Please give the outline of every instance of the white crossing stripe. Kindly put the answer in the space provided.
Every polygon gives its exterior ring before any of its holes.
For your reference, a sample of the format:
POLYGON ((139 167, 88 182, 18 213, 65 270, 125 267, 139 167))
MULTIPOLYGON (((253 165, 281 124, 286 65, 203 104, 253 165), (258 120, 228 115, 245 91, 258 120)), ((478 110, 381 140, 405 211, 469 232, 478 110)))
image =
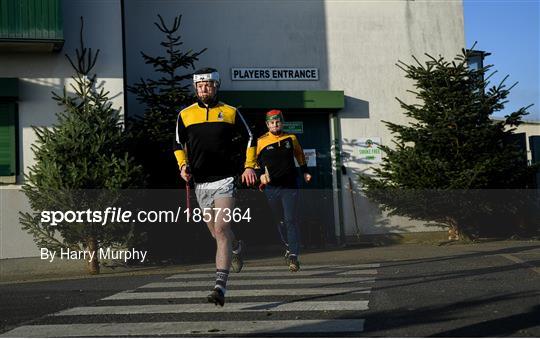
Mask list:
MULTIPOLYGON (((348 269, 360 269, 379 268, 381 264, 375 263, 367 263, 369 264, 339 265, 334 265, 330 264, 326 265, 301 265, 301 271, 317 269, 334 270, 336 271, 348 269)), ((275 266, 251 266, 247 265, 242 269, 242 273, 254 271, 264 271, 277 270, 286 271, 287 267, 283 265, 275 266)), ((204 268, 191 269, 185 272, 215 272, 215 267, 208 267, 204 268)))
POLYGON ((343 311, 368 310, 368 300, 358 300, 356 301, 312 301, 290 302, 257 302, 235 303, 227 303, 225 308, 217 307, 213 304, 208 303, 188 304, 136 305, 76 307, 53 314, 59 316, 93 315, 143 314, 176 313, 213 313, 232 312, 279 311, 343 311))
MULTIPOLYGON (((278 271, 263 272, 261 271, 250 271, 246 272, 242 271, 240 274, 231 276, 232 278, 243 277, 287 277, 294 278, 298 276, 311 276, 323 274, 326 275, 373 275, 377 274, 377 270, 373 269, 363 270, 353 270, 342 272, 338 272, 330 270, 324 270, 302 271, 292 273, 285 269, 284 268, 282 272, 278 271)), ((215 278, 215 272, 201 273, 188 273, 190 272, 173 275, 165 279, 185 279, 208 278, 215 278)))
MULTIPOLYGON (((353 278, 311 278, 293 279, 289 278, 281 279, 246 280, 238 280, 232 279, 227 282, 227 287, 232 286, 244 286, 267 285, 273 285, 280 284, 287 285, 310 284, 316 284, 320 286, 324 284, 339 284, 344 283, 367 282, 372 282, 375 280, 371 277, 357 277, 353 278)), ((150 283, 139 287, 148 289, 155 288, 166 288, 189 287, 200 287, 213 285, 212 282, 204 281, 173 281, 169 282, 162 282, 150 283)))
MULTIPOLYGON (((340 287, 334 288, 310 288, 288 289, 261 289, 239 290, 227 290, 227 297, 241 297, 264 296, 297 296, 317 295, 324 296, 348 293, 370 293, 371 288, 367 287, 350 287, 346 288, 340 287)), ((121 292, 102 299, 103 300, 127 300, 150 299, 173 299, 196 298, 204 298, 208 295, 209 291, 171 291, 169 292, 121 292)))
POLYGON ((19 327, 0 335, 4 337, 89 337, 104 336, 108 337, 117 336, 136 336, 140 337, 161 335, 165 336, 202 334, 211 335, 219 334, 224 335, 274 333, 352 333, 363 332, 365 319, 340 319, 338 320, 297 320, 257 321, 233 321, 189 322, 115 323, 64 324, 56 325, 32 325, 19 327))
POLYGON ((102 299, 101 306, 76 307, 49 315, 64 324, 25 325, 0 335, 0 337, 66 337, 187 336, 194 335, 213 336, 218 335, 227 336, 271 334, 308 334, 327 333, 335 335, 342 333, 357 336, 364 330, 365 319, 331 319, 345 313, 337 313, 335 317, 331 312, 362 312, 368 310, 371 285, 375 280, 379 264, 359 264, 355 265, 303 265, 301 272, 289 273, 284 266, 269 266, 245 267, 241 274, 230 275, 227 297, 250 297, 255 298, 248 302, 238 299, 228 299, 224 307, 217 307, 212 304, 203 302, 213 284, 215 273, 213 268, 194 269, 168 277, 166 281, 160 281, 144 285, 134 290, 127 290, 102 299), (256 314, 262 312, 292 312, 302 318, 303 312, 324 312, 320 319, 302 320, 245 320, 247 314, 256 314), (220 314, 244 314, 243 320, 215 321, 164 321, 167 314, 175 314, 179 317, 190 314, 202 313, 220 314), (201 303, 194 301, 187 304, 144 304, 143 300, 170 299, 186 299, 195 298, 201 299, 201 303), (151 314, 154 321, 131 323, 117 322, 121 315, 144 315, 151 314), (104 316, 110 321, 106 323, 78 323, 78 316, 104 316), (264 297, 278 297, 280 296, 299 299, 303 296, 310 296, 307 300, 282 300, 264 301, 264 297), (142 291, 138 289, 159 289, 161 288, 185 288, 190 290, 142 291), (349 299, 367 299, 365 300, 339 300, 338 295, 349 294, 356 296, 349 299), (126 300, 129 305, 115 305, 110 302, 116 300, 126 300), (234 286, 245 286, 245 289, 235 289, 234 286))

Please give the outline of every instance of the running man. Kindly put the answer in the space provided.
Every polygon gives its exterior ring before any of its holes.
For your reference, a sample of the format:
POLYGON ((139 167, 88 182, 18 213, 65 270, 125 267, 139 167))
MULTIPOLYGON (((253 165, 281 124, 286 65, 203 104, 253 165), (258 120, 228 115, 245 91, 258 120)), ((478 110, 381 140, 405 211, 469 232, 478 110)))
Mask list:
POLYGON ((299 252, 298 205, 299 198, 298 185, 298 176, 294 160, 298 162, 305 182, 310 183, 311 177, 308 171, 303 151, 295 135, 283 132, 283 113, 279 110, 272 110, 266 113, 266 125, 269 131, 257 140, 257 162, 262 173, 260 177, 261 185, 274 215, 279 216, 277 225, 280 236, 285 246, 285 258, 291 272, 296 272, 301 268, 298 258, 299 252))
MULTIPOLYGON (((179 166, 182 178, 188 183, 192 177, 195 183, 195 192, 200 208, 230 209, 234 209, 234 177, 237 173, 234 164, 231 160, 234 154, 233 138, 239 133, 248 139, 242 182, 249 186, 254 184, 256 180, 255 165, 255 150, 253 138, 248 126, 240 113, 237 109, 218 100, 218 91, 220 84, 220 77, 216 69, 210 68, 205 68, 194 72, 193 81, 197 98, 197 102, 181 111, 178 115, 176 133, 175 156, 179 166)), ((243 266, 242 253, 242 241, 236 241, 229 222, 224 221, 225 213, 218 213, 216 219, 214 213, 207 225, 212 236, 216 241, 216 280, 214 288, 207 298, 208 302, 223 306, 225 301, 226 285, 230 269, 239 273, 243 266)))

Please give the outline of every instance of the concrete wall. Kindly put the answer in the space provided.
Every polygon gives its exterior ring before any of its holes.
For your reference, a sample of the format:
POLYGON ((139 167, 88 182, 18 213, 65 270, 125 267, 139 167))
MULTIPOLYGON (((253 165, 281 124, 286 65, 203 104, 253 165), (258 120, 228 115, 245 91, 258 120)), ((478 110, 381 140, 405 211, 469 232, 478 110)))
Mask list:
POLYGON ((351 196, 347 190, 350 186, 349 177, 342 177, 344 221, 347 235, 358 233, 367 234, 439 230, 432 227, 425 227, 424 223, 400 217, 388 217, 361 195, 355 179, 359 173, 366 172, 373 165, 360 162, 353 157, 355 144, 359 137, 380 137, 383 145, 391 144, 391 135, 381 120, 405 124, 406 120, 395 97, 414 103, 414 97, 405 90, 412 89, 412 84, 395 65, 399 59, 410 64, 412 54, 421 60, 426 59, 424 53, 451 58, 458 54, 464 46, 463 13, 461 1, 436 2, 432 1, 390 1, 366 2, 330 1, 326 5, 329 72, 331 89, 344 89, 346 97, 346 108, 339 113, 340 121, 342 150, 345 159, 344 163, 352 180, 359 230, 355 227, 351 196))
MULTIPOLYGON (((100 49, 100 55, 93 71, 98 74, 98 83, 103 84, 110 93, 114 108, 121 108, 123 104, 123 73, 120 0, 96 1, 72 0, 62 2, 65 44, 63 50, 58 53, 0 53, 0 77, 10 77, 19 78, 19 159, 20 168, 26 173, 29 166, 33 165, 34 161, 30 146, 37 140, 31 126, 49 126, 56 121, 55 113, 62 109, 51 99, 51 90, 60 93, 65 85, 69 92, 73 92, 69 85, 72 81, 71 76, 75 73, 65 56, 67 52, 73 59, 75 54, 75 48, 79 47, 80 17, 84 16, 84 33, 85 45, 95 50, 100 49)), ((23 180, 22 176, 18 176, 18 184, 23 180)))
MULTIPOLYGON (((56 120, 55 113, 62 109, 51 97, 51 90, 60 93, 65 85, 71 93, 69 85, 74 72, 64 54, 74 55, 75 49, 79 46, 80 16, 84 16, 84 34, 86 47, 101 50, 94 70, 98 75, 98 83, 103 85, 110 91, 113 107, 120 109, 124 104, 122 46, 120 0, 95 1, 81 0, 62 1, 65 45, 60 53, 0 53, 0 77, 10 77, 19 78, 19 166, 26 174, 35 161, 30 147, 37 139, 31 126, 51 126, 56 120)), ((0 186, 0 259, 5 258, 34 256, 39 254, 31 236, 22 231, 18 221, 18 212, 28 207, 25 197, 16 192, 20 185, 0 186)), ((18 184, 22 183, 24 177, 20 174, 17 179, 18 184)))
MULTIPOLYGON (((392 136, 381 120, 402 124, 407 122, 395 97, 410 103, 414 103, 414 96, 405 90, 413 88, 411 82, 404 78, 404 72, 394 65, 398 59, 411 64, 413 54, 421 61, 426 60, 425 53, 435 56, 441 55, 451 60, 465 45, 463 26, 463 10, 461 1, 436 2, 432 1, 398 1, 360 2, 334 1, 326 3, 329 89, 345 89, 346 107, 340 113, 341 144, 346 166, 354 180, 357 174, 367 172, 373 165, 359 162, 352 157, 356 140, 361 137, 380 137, 382 144, 391 145, 392 136)), ((388 217, 361 195, 359 187, 353 179, 354 197, 360 233, 369 234, 438 230, 418 221, 400 217, 388 217)), ((347 235, 354 235, 357 231, 354 221, 352 202, 348 189, 350 185, 347 175, 342 178, 344 220, 347 235)), ((517 127, 516 133, 525 132, 527 136, 528 159, 531 159, 528 136, 540 135, 540 122, 530 120, 517 127)))
MULTIPOLYGON (((454 57, 464 46, 463 13, 461 1, 444 2, 384 1, 283 1, 279 0, 250 2, 244 1, 187 1, 177 2, 163 1, 133 0, 126 3, 126 36, 128 84, 152 76, 152 69, 143 63, 139 50, 152 55, 164 55, 158 44, 164 37, 152 24, 160 13, 169 24, 176 15, 183 14, 181 33, 185 47, 197 51, 207 47, 208 51, 202 55, 196 67, 211 66, 220 69, 223 79, 222 90, 345 90, 346 106, 339 114, 343 152, 351 153, 354 142, 360 137, 380 136, 384 144, 390 143, 390 134, 380 120, 389 120, 400 123, 405 121, 395 97, 414 100, 406 91, 412 87, 395 64, 399 59, 410 63, 412 54, 422 58, 424 53, 454 57), (320 81, 230 81, 230 67, 319 67, 320 81)), ((359 196, 356 202, 363 233, 380 233, 431 230, 414 221, 403 218, 388 218, 359 196)), ((344 208, 344 220, 347 235, 356 234, 350 196, 345 190, 342 201, 344 208)), ((370 166, 350 160, 345 163, 353 175, 365 170, 370 166)), ((128 94, 130 114, 142 112, 142 108, 132 95, 128 94)), ((349 184, 345 176, 341 186, 347 188, 349 184)))
MULTIPOLYGON (((406 91, 411 85, 395 65, 398 59, 410 63, 410 55, 422 56, 424 52, 452 57, 464 46, 462 1, 358 1, 286 0, 232 1, 188 0, 184 1, 130 0, 125 2, 126 57, 127 81, 131 85, 141 78, 157 77, 151 67, 144 64, 140 51, 153 55, 164 55, 159 43, 165 37, 153 24, 160 13, 168 24, 179 14, 183 15, 181 33, 185 48, 196 51, 207 48, 195 67, 212 66, 221 70, 223 90, 345 90, 346 106, 337 116, 341 135, 340 145, 345 154, 351 153, 354 142, 361 137, 381 136, 383 144, 390 143, 390 135, 380 120, 402 123, 404 119, 395 98, 414 100, 406 91), (314 67, 319 69, 319 81, 230 81, 231 67, 314 67)), ((85 34, 87 46, 101 49, 100 58, 95 70, 111 93, 115 107, 123 106, 121 21, 119 0, 63 1, 65 46, 61 54, 0 54, 0 77, 20 77, 20 99, 19 106, 21 167, 26 170, 33 162, 30 146, 36 139, 30 125, 50 126, 55 120, 54 112, 59 109, 50 97, 50 90, 60 91, 73 73, 63 53, 71 53, 78 44, 79 16, 85 16, 85 34)), ((426 230, 417 222, 401 218, 388 218, 360 197, 355 202, 361 223, 361 232, 366 234, 426 230)), ((350 196, 347 191, 348 177, 342 179, 344 216, 347 235, 356 234, 350 196)), ((28 235, 21 233, 16 237, 12 231, 21 227, 9 221, 1 226, 4 241, 27 243, 28 235)), ((28 256, 34 249, 20 248, 1 252, 0 257, 28 256)), ((129 114, 141 113, 143 109, 132 94, 127 94, 129 114)), ((370 166, 349 159, 346 164, 354 175, 370 166)))
MULTIPOLYGON (((196 64, 196 68, 207 67, 216 67, 221 73, 222 81, 221 90, 304 90, 329 89, 329 80, 328 71, 325 2, 318 0, 294 0, 225 1, 189 0, 180 2, 145 0, 126 0, 126 37, 128 84, 138 82, 140 78, 156 77, 150 66, 144 64, 140 51, 153 55, 164 55, 164 49, 158 45, 165 36, 153 25, 160 13, 169 26, 177 15, 182 14, 181 32, 184 50, 198 51, 208 48, 196 64), (319 67, 320 81, 231 81, 230 67, 319 67)), ((128 93, 128 105, 130 114, 140 113, 142 109, 135 99, 134 94, 128 93)), ((187 69, 185 73, 193 72, 187 69)))
POLYGON ((39 256, 39 250, 37 246, 34 242, 33 237, 24 231, 23 231, 19 222, 19 212, 30 212, 30 206, 26 197, 16 184, 7 186, 2 186, 0 190, 0 259, 11 258, 39 256))

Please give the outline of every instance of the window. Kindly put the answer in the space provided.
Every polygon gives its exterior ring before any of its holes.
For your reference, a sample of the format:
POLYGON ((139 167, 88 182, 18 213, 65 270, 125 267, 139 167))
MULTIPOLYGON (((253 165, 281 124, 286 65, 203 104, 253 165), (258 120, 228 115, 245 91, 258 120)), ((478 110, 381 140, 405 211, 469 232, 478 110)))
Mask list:
POLYGON ((15 183, 18 172, 17 141, 18 117, 17 95, 18 89, 18 79, 8 78, 0 79, 0 183, 15 183))
POLYGON ((484 58, 492 54, 484 51, 476 50, 468 50, 469 54, 469 56, 467 60, 468 65, 470 69, 477 70, 483 67, 484 67, 484 58))

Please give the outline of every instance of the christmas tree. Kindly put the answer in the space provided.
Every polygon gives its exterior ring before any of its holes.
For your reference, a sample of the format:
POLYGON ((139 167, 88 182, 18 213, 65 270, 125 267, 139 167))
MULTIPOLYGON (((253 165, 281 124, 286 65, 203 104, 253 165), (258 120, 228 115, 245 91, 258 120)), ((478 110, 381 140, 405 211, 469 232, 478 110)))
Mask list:
POLYGON ((402 215, 417 219, 432 221, 449 228, 455 233, 467 238, 478 236, 480 220, 495 210, 506 210, 512 207, 507 201, 499 206, 487 189, 514 189, 525 188, 532 169, 526 162, 525 153, 509 141, 524 115, 528 114, 526 106, 508 115, 501 121, 491 120, 491 114, 502 110, 511 89, 505 86, 505 79, 498 85, 489 87, 489 79, 493 73, 486 77, 492 65, 474 69, 469 67, 467 61, 471 52, 465 51, 450 62, 441 57, 435 58, 426 54, 428 60, 423 64, 415 57, 416 64, 409 65, 400 61, 396 64, 414 84, 415 90, 410 92, 416 96, 417 102, 411 104, 397 99, 410 121, 406 126, 384 121, 394 136, 395 147, 380 145, 385 154, 381 166, 374 169, 374 175, 361 175, 360 179, 363 184, 366 195, 392 214, 402 215))
MULTIPOLYGON (((82 216, 73 222, 43 222, 41 212, 46 211, 66 212, 71 211, 103 211, 108 207, 118 206, 120 197, 120 189, 129 188, 139 184, 138 179, 142 174, 141 167, 136 165, 126 150, 126 139, 119 111, 113 108, 109 98, 109 92, 97 84, 97 75, 91 73, 97 61, 99 50, 93 52, 91 48, 86 48, 83 39, 83 20, 81 16, 80 47, 76 49, 75 59, 65 54, 75 72, 71 86, 73 94, 64 87, 62 95, 53 92, 53 99, 65 110, 56 114, 57 122, 50 127, 33 127, 38 139, 32 147, 37 162, 30 167, 25 183, 22 188, 29 200, 33 213, 22 213, 20 219, 24 229, 33 236, 38 246, 54 250, 65 248, 73 250, 86 250, 94 252, 105 246, 123 246, 129 239, 131 226, 127 224, 110 223, 104 224, 88 222, 87 215, 82 216)), ((99 263, 95 254, 88 267, 90 273, 95 274, 99 273, 99 263)))
POLYGON ((176 120, 181 109, 193 103, 194 99, 191 88, 192 71, 180 75, 182 69, 195 69, 194 63, 206 49, 196 52, 191 50, 183 51, 179 47, 183 45, 179 32, 181 16, 176 17, 169 28, 165 23, 162 17, 158 14, 159 22, 154 23, 157 28, 165 34, 165 39, 160 44, 165 50, 165 56, 151 56, 141 51, 141 54, 146 64, 151 65, 156 73, 162 74, 159 79, 141 79, 132 86, 128 86, 128 90, 137 95, 137 100, 146 106, 142 117, 134 117, 129 125, 135 158, 144 166, 149 186, 154 188, 161 187, 177 188, 180 184, 178 167, 172 149, 175 134, 176 120))

